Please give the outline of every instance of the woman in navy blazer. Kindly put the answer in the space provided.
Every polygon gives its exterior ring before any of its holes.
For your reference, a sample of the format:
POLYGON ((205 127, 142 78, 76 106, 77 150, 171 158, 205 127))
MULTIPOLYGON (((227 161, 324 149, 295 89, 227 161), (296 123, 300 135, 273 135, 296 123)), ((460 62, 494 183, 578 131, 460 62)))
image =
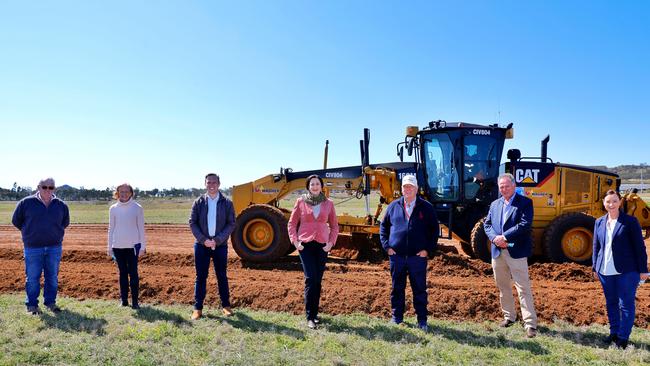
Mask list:
POLYGON ((639 281, 648 279, 647 254, 639 222, 635 217, 628 215, 620 210, 621 201, 619 193, 610 189, 605 195, 603 202, 607 214, 596 220, 594 229, 593 252, 593 276, 601 282, 605 296, 607 312, 610 325, 610 335, 604 340, 608 344, 615 343, 620 348, 626 348, 635 318, 635 297, 639 281))

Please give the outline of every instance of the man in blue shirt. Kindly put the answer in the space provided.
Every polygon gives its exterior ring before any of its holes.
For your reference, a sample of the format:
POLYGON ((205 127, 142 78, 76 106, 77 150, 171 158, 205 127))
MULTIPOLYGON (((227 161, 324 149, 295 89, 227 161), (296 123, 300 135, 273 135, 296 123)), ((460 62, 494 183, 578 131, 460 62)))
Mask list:
POLYGON ((45 306, 55 313, 62 311, 56 304, 56 299, 58 287, 58 275, 60 262, 62 254, 62 245, 65 229, 69 224, 69 210, 66 204, 54 195, 55 183, 53 178, 46 178, 39 182, 37 191, 34 195, 26 197, 17 204, 12 220, 13 225, 21 231, 24 248, 26 279, 26 304, 28 313, 37 315, 41 313, 37 303, 40 292, 40 282, 41 274, 44 273, 44 287, 43 294, 45 306))
POLYGON ((227 256, 228 250, 227 241, 235 226, 235 215, 233 203, 219 191, 220 179, 216 173, 208 173, 205 178, 206 194, 196 199, 192 206, 189 222, 192 233, 195 238, 194 251, 196 275, 195 288, 195 302, 191 320, 199 320, 202 316, 203 305, 206 294, 206 283, 211 260, 215 269, 222 308, 222 313, 226 316, 232 316, 233 312, 231 308, 227 272, 227 256))

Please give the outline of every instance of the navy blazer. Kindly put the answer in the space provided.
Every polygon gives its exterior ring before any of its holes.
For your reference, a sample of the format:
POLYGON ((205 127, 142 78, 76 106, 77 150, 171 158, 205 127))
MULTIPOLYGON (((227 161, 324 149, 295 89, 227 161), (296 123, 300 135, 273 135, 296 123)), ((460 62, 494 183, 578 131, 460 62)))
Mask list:
MULTIPOLYGON (((640 225, 636 218, 621 212, 613 231, 612 248, 614 266, 619 273, 637 272, 642 273, 648 273, 647 259, 647 255, 640 225)), ((606 242, 606 225, 608 214, 596 219, 594 230, 592 264, 593 270, 597 272, 601 268, 604 255, 604 249, 606 242)))
MULTIPOLYGON (((216 231, 214 239, 218 245, 227 244, 228 238, 234 229, 235 225, 235 214, 232 202, 228 199, 220 192, 217 204, 217 212, 216 231)), ((197 243, 202 244, 209 238, 207 216, 208 212, 207 195, 205 194, 196 199, 192 206, 189 222, 192 233, 195 238, 197 243)))
POLYGON ((492 244, 491 252, 494 259, 496 251, 500 250, 493 242, 496 235, 504 235, 509 244, 514 244, 508 247, 508 252, 512 258, 520 258, 532 256, 532 224, 534 212, 532 200, 515 192, 512 199, 511 208, 507 217, 502 218, 502 214, 504 202, 503 196, 492 202, 486 219, 484 225, 485 232, 492 244))

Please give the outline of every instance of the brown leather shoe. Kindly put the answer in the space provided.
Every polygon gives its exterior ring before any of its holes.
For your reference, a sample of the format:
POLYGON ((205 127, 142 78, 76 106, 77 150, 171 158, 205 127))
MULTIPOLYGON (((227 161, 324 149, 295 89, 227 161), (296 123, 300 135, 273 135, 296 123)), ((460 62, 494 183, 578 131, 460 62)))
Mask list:
POLYGON ((526 329, 526 334, 527 338, 535 338, 537 335, 537 329, 535 328, 530 327, 526 329))
POLYGON ((193 320, 197 320, 201 318, 202 316, 202 310, 194 310, 191 316, 192 321, 193 320))
POLYGON ((229 317, 234 315, 234 313, 230 307, 224 307, 222 310, 223 315, 229 317))

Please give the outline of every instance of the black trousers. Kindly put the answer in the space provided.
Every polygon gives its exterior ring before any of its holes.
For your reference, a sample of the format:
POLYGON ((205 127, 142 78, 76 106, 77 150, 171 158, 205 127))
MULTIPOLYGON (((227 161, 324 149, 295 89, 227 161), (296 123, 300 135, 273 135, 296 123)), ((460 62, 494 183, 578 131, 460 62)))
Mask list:
POLYGON ((327 261, 328 253, 323 250, 324 244, 314 241, 306 243, 303 243, 304 249, 299 252, 303 268, 305 280, 305 288, 304 292, 305 306, 307 320, 314 320, 318 316, 321 291, 321 285, 327 261))
POLYGON ((139 286, 138 263, 138 257, 136 256, 134 248, 114 248, 113 251, 119 271, 119 280, 121 301, 123 305, 128 305, 129 286, 130 286, 131 292, 132 305, 138 305, 139 286))

